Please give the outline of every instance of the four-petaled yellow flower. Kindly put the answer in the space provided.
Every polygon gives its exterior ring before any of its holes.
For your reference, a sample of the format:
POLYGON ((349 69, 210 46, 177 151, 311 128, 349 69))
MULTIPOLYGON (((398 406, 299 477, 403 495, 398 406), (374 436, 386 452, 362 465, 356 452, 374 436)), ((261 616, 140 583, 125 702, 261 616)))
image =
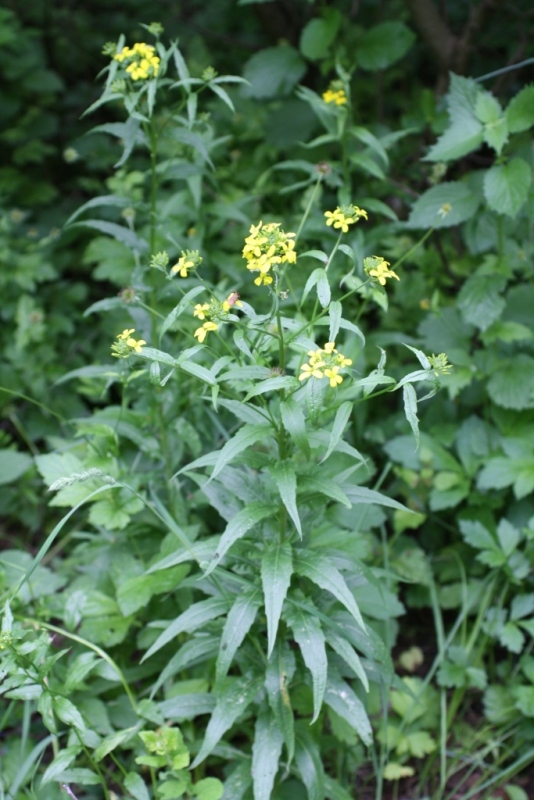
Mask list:
POLYGON ((218 327, 216 323, 209 321, 205 321, 203 325, 196 330, 194 334, 195 338, 197 338, 200 343, 204 342, 205 339, 208 333, 212 331, 217 331, 218 327))
POLYGON ((186 252, 182 251, 181 256, 176 264, 170 270, 171 275, 175 275, 177 272, 183 278, 187 278, 190 271, 199 267, 203 259, 199 254, 198 250, 187 250, 186 252))
POLYGON ((327 104, 333 103, 338 106, 347 104, 347 97, 344 90, 342 89, 335 91, 328 89, 323 93, 322 98, 327 104))
POLYGON ((127 62, 126 71, 134 81, 157 77, 160 66, 160 58, 155 53, 155 48, 151 45, 144 43, 135 43, 132 48, 126 46, 112 57, 120 63, 127 62))
POLYGON ((141 353, 146 341, 142 339, 136 340, 131 336, 135 331, 135 329, 125 329, 123 332, 117 335, 117 340, 112 344, 111 353, 114 357, 121 358, 126 358, 133 353, 141 353))
POLYGON ((355 224, 361 218, 368 219, 368 215, 366 211, 352 204, 347 206, 338 207, 332 212, 329 211, 325 212, 326 222, 327 226, 332 226, 336 229, 340 229, 343 233, 347 233, 349 229, 349 225, 355 224))
POLYGON ((273 277, 269 274, 274 266, 285 263, 292 264, 296 262, 297 254, 295 250, 294 233, 286 233, 280 229, 280 223, 269 223, 264 225, 261 221, 257 226, 251 225, 250 234, 245 240, 245 244, 242 253, 247 262, 247 268, 252 272, 260 272, 259 276, 253 281, 257 285, 270 285, 273 281, 273 277))
POLYGON ((193 315, 198 318, 202 320, 206 319, 206 312, 208 312, 211 306, 207 303, 202 304, 196 304, 194 308, 193 315))
POLYGON ((364 259, 364 270, 371 278, 379 282, 383 286, 385 285, 388 278, 393 278, 400 280, 399 276, 394 271, 389 269, 390 263, 380 256, 374 256, 364 259))
POLYGON ((343 376, 339 374, 340 370, 352 365, 352 360, 344 356, 335 349, 335 342, 327 342, 322 349, 312 350, 308 351, 309 363, 301 365, 301 372, 298 380, 303 381, 311 377, 319 379, 326 377, 329 381, 330 386, 334 388, 343 382, 343 376))

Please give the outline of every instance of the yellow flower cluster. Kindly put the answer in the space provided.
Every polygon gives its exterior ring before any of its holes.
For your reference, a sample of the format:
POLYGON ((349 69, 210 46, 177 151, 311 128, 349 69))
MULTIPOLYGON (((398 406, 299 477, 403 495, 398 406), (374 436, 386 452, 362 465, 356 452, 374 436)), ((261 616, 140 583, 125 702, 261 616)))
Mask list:
POLYGON ((344 90, 340 89, 336 91, 330 88, 323 93, 322 98, 326 103, 330 104, 334 103, 335 105, 339 106, 347 104, 347 97, 344 90))
POLYGON ((182 251, 181 256, 176 264, 170 270, 172 276, 179 272, 180 277, 184 278, 188 278, 188 272, 199 267, 203 260, 198 251, 188 251, 182 251))
POLYGON ((245 245, 242 252, 243 257, 247 260, 247 268, 252 272, 260 272, 259 276, 253 281, 257 285, 267 285, 273 283, 273 277, 269 273, 274 266, 285 263, 295 263, 297 258, 295 250, 294 233, 286 233, 280 229, 281 223, 269 223, 265 225, 261 222, 256 226, 252 225, 250 229, 250 234, 245 240, 245 245))
POLYGON ((333 229, 340 229, 343 233, 347 233, 350 225, 355 224, 361 218, 368 219, 368 215, 365 210, 351 204, 347 206, 338 207, 332 212, 327 211, 324 215, 327 219, 326 224, 335 228, 333 229))
POLYGON ((335 342, 329 342, 321 349, 307 351, 309 359, 308 363, 302 365, 299 380, 303 381, 310 377, 314 377, 318 379, 327 378, 331 387, 334 388, 343 381, 343 376, 339 375, 340 370, 352 365, 352 360, 344 356, 335 349, 335 342))
POLYGON ((119 358, 126 358, 133 353, 141 353, 143 345, 147 343, 144 339, 136 340, 131 336, 135 331, 135 329, 125 329, 123 332, 117 335, 117 341, 112 344, 111 351, 112 356, 119 358))
POLYGON ((113 58, 120 63, 127 62, 126 71, 134 81, 143 80, 157 76, 159 71, 160 63, 160 58, 155 55, 155 48, 151 45, 144 43, 135 43, 132 48, 126 46, 120 52, 115 54, 113 58))
POLYGON ((208 303, 200 304, 196 304, 193 312, 193 316, 201 320, 205 320, 202 325, 195 331, 194 335, 201 344, 204 341, 208 333, 218 330, 218 323, 226 320, 229 313, 233 307, 242 307, 242 303, 237 292, 232 292, 223 302, 213 299, 208 303))
POLYGON ((364 259, 364 270, 370 277, 384 286, 388 278, 393 278, 400 280, 399 276, 394 271, 389 269, 390 263, 380 256, 374 256, 364 259))

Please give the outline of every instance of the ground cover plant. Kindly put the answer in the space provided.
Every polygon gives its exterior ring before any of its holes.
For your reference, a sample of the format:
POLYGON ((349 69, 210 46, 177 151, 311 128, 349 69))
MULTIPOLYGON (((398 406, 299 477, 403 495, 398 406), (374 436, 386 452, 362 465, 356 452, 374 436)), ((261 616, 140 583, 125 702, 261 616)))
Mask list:
POLYGON ((9 288, 9 317, 17 319, 18 337, 7 353, 22 383, 7 383, 9 421, 2 456, 8 526, 0 561, 3 585, 1 786, 5 796, 250 798, 529 798, 532 758, 532 483, 531 264, 532 86, 497 96, 472 79, 452 74, 442 110, 426 92, 398 127, 363 121, 370 90, 359 92, 358 69, 372 76, 385 99, 399 63, 416 41, 404 17, 361 30, 345 28, 337 11, 325 8, 304 25, 297 43, 265 48, 249 58, 241 76, 218 75, 213 65, 193 63, 156 23, 104 47, 104 90, 84 118, 91 136, 106 143, 107 172, 68 216, 62 239, 20 236, 21 217, 7 216, 3 233, 18 268, 9 288), (75 305, 86 303, 84 318, 59 320, 60 273, 71 250, 104 291, 79 280, 75 305), (65 360, 63 336, 75 330, 88 331, 90 343, 65 360), (411 180, 418 196, 404 222, 398 219, 411 180), (17 537, 21 525, 39 532, 32 550, 17 537), (398 168, 423 130, 430 143, 398 168), (321 73, 316 83, 301 85, 307 62, 321 73), (283 120, 298 120, 300 143, 284 129, 283 120), (35 290, 43 276, 50 282, 47 300, 35 290), (33 383, 40 359, 52 365, 33 383), (42 253, 52 266, 42 274, 42 253))

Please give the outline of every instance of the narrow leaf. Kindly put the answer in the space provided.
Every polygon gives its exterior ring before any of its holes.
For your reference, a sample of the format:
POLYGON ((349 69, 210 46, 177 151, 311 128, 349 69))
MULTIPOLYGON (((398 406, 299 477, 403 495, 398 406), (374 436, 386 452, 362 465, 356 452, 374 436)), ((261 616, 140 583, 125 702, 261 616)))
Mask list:
POLYGON ((267 621, 268 643, 268 658, 271 655, 275 642, 282 609, 293 571, 291 545, 286 544, 278 544, 265 552, 262 559, 261 568, 261 573, 267 621))
POLYGON ((406 417, 413 431, 416 442, 416 450, 419 446, 419 421, 417 415, 417 394, 412 384, 407 383, 403 387, 404 408, 406 417))
POLYGON ((221 537, 217 550, 209 566, 205 572, 205 576, 209 575, 219 563, 229 549, 238 539, 243 537, 252 527, 265 518, 273 514, 273 507, 259 502, 254 502, 249 504, 236 515, 229 523, 221 537))
POLYGON ((280 411, 283 424, 286 429, 295 443, 306 456, 310 458, 311 452, 306 430, 306 424, 303 412, 299 404, 293 398, 289 398, 280 404, 280 411))
POLYGON ((319 479, 311 476, 306 476, 299 479, 298 492, 307 492, 315 494, 319 493, 331 498, 341 503, 348 508, 352 508, 352 504, 343 490, 339 485, 332 480, 323 477, 319 479))
POLYGON ((348 684, 340 678, 334 675, 329 675, 325 695, 325 702, 357 732, 365 745, 369 746, 372 741, 372 731, 368 716, 362 703, 348 684))
POLYGON ((275 778, 278 770, 280 756, 284 739, 283 734, 269 708, 265 708, 260 714, 256 722, 254 741, 252 752, 252 769, 254 800, 270 800, 275 778))
POLYGON ((286 619, 292 630, 296 641, 301 651, 304 662, 312 675, 314 712, 310 725, 318 718, 322 706, 326 685, 328 665, 325 646, 325 641, 321 626, 316 614, 316 610, 309 602, 306 611, 301 605, 291 604, 286 613, 286 619))
POLYGON ((327 450, 320 463, 323 463, 332 453, 343 435, 344 430, 352 412, 353 404, 347 401, 343 403, 337 410, 327 450))
POLYGON ((340 326, 342 315, 342 304, 338 301, 331 301, 329 307, 329 342, 335 342, 340 326))
POLYGON ((260 425, 246 425, 237 432, 223 447, 220 452, 210 479, 213 480, 224 468, 228 464, 238 455, 246 449, 261 439, 265 439, 271 431, 270 423, 260 425))
POLYGON ((352 614, 354 618, 365 631, 365 626, 356 602, 341 573, 333 564, 327 556, 309 551, 301 552, 295 558, 295 571, 311 580, 317 585, 329 592, 352 614))
POLYGON ((361 681, 367 692, 369 691, 369 684, 367 676, 363 668, 360 658, 346 639, 330 630, 326 632, 326 638, 328 643, 336 652, 349 666, 356 674, 361 681))
POLYGON ((173 326, 176 321, 184 311, 192 300, 202 292, 205 291, 205 287, 201 285, 193 288, 185 294, 178 304, 168 315, 162 324, 159 335, 160 339, 161 340, 166 331, 173 326))
POLYGON ((151 656, 173 639, 183 632, 191 632, 207 622, 220 616, 228 610, 228 602, 225 598, 219 597, 213 597, 197 603, 191 606, 174 620, 150 647, 141 660, 141 663, 151 656))
POLYGON ((239 595, 228 614, 221 638, 221 643, 216 665, 216 681, 217 685, 226 676, 234 656, 254 622, 261 600, 260 589, 256 589, 251 593, 239 595))
POLYGON ((295 757, 298 769, 302 780, 306 787, 309 800, 324 800, 325 795, 324 782, 325 776, 320 751, 317 743, 307 730, 306 731, 301 724, 297 731, 295 757))
POLYGON ((271 468, 270 471, 274 478, 283 503, 289 514, 294 524, 301 539, 303 534, 296 501, 297 483, 295 471, 292 463, 288 461, 284 461, 271 468))

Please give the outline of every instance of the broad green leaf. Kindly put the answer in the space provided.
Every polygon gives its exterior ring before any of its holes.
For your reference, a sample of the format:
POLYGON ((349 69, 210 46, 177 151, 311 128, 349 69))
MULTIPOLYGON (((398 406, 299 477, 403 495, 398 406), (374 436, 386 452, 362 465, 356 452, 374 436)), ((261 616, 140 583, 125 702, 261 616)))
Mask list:
POLYGON ((500 214, 504 214, 514 218, 526 201, 532 179, 531 167, 523 158, 511 158, 506 165, 495 165, 488 170, 484 179, 484 194, 490 208, 500 214))
POLYGON ((338 783, 333 779, 325 775, 325 782, 324 780, 326 797, 330 800, 353 800, 352 796, 338 783))
POLYGON ((490 532, 479 521, 463 520, 459 520, 459 526, 462 534, 465 541, 473 547, 480 549, 498 550, 497 542, 490 532))
POLYGON ((314 738, 305 727, 301 724, 297 727, 295 758, 300 775, 302 781, 306 787, 309 800, 324 800, 325 794, 324 778, 325 778, 321 754, 318 744, 314 738))
POLYGON ((372 156, 367 152, 354 152, 350 154, 349 158, 352 163, 379 180, 386 180, 386 176, 383 170, 372 156))
POLYGON ((212 560, 204 573, 206 576, 210 574, 220 562, 226 553, 237 540, 241 538, 260 521, 273 514, 273 507, 260 502, 252 502, 239 512, 233 518, 229 523, 221 537, 216 551, 212 560))
POLYGON ((315 495, 319 494, 323 494, 328 497, 339 502, 349 509, 352 505, 345 493, 335 481, 324 477, 319 478, 311 476, 306 476, 299 479, 298 492, 302 492, 311 493, 315 495))
POLYGON ((279 761, 284 740, 283 734, 268 706, 259 715, 256 721, 254 739, 252 750, 252 763, 251 772, 253 779, 254 800, 270 800, 275 778, 278 771, 279 761))
POLYGON ((246 449, 256 443, 256 442, 269 436, 272 431, 271 425, 266 423, 259 425, 246 425, 237 432, 223 447, 219 453, 218 458, 210 478, 212 480, 235 458, 246 449))
POLYGON ((339 12, 337 14, 332 13, 326 18, 321 19, 317 18, 311 19, 303 28, 300 36, 299 47, 302 54, 310 60, 315 61, 326 57, 330 47, 335 39, 342 18, 339 12))
POLYGON ((117 599, 121 612, 126 617, 142 608, 147 606, 153 594, 152 585, 152 579, 147 575, 140 575, 125 580, 117 589, 117 599))
POLYGON ((314 712, 310 725, 318 718, 322 706, 326 685, 328 666, 325 645, 325 640, 320 623, 316 615, 316 610, 309 601, 305 607, 291 603, 287 608, 285 616, 301 652, 305 664, 312 676, 314 712))
POLYGON ((486 91, 479 91, 475 105, 475 114, 479 121, 485 124, 496 122, 502 114, 502 109, 497 99, 490 93, 486 91))
POLYGON ((387 21, 374 26, 366 31, 356 46, 356 58, 359 65, 366 70, 373 71, 385 69, 403 57, 408 51, 415 40, 415 35, 405 24, 399 21, 387 21))
POLYGON ((367 676, 363 668, 360 658, 346 639, 330 630, 326 631, 326 639, 328 643, 349 666, 355 673, 362 683, 367 692, 369 691, 369 685, 367 676))
POLYGON ((306 457, 310 457, 311 452, 306 430, 306 424, 304 415, 300 406, 293 398, 289 398, 280 404, 280 411, 283 424, 293 440, 306 457))
POLYGON ((406 383, 403 387, 404 409, 406 418, 412 429, 416 443, 416 450, 419 446, 419 420, 417 414, 417 394, 411 383, 406 383))
POLYGON ((325 698, 325 702, 340 716, 347 721, 358 734, 365 745, 369 746, 372 741, 372 731, 368 716, 362 703, 348 684, 339 677, 333 674, 328 676, 325 698))
POLYGON ((147 787, 141 776, 137 773, 129 772, 124 779, 124 785, 129 794, 136 800, 150 800, 150 795, 147 787))
POLYGON ((165 719, 169 719, 175 722, 194 719, 198 716, 211 713, 215 706, 215 700, 214 695, 203 692, 192 692, 186 694, 176 695, 165 701, 159 703, 159 707, 165 719))
POLYGON ((63 772, 56 776, 56 781, 62 784, 71 784, 71 783, 83 785, 97 785, 102 783, 102 777, 92 770, 85 768, 74 768, 63 772))
POLYGON ((484 141, 495 150, 497 155, 500 155, 504 146, 508 142, 509 132, 505 116, 500 118, 494 122, 488 123, 484 126, 484 141))
POLYGON ((512 602, 510 616, 511 620, 515 621, 523 618, 529 616, 534 613, 534 594, 526 594, 516 595, 512 602))
POLYGON ((207 539, 193 543, 190 548, 188 547, 181 548, 162 559, 154 564, 147 570, 147 575, 161 570, 166 569, 185 562, 194 560, 200 563, 211 560, 217 548, 217 544, 219 540, 219 536, 212 536, 207 539))
POLYGON ((206 600, 200 601, 194 604, 172 621, 166 629, 150 647, 141 660, 141 663, 151 656, 173 639, 183 632, 190 632, 195 630, 209 621, 218 617, 227 612, 228 608, 228 602, 226 598, 222 597, 213 597, 206 600))
POLYGON ((213 387, 217 385, 217 383, 210 371, 204 367, 190 360, 182 360, 178 359, 176 365, 182 370, 198 378, 202 381, 213 387))
POLYGON ((258 424, 264 424, 266 420, 265 416, 257 409, 253 406, 234 400, 218 399, 218 405, 228 409, 238 419, 243 422, 248 423, 253 425, 258 424))
POLYGON ((298 51, 287 44, 277 47, 264 48, 252 56, 246 63, 243 70, 243 77, 250 85, 241 91, 247 96, 259 99, 265 99, 289 95, 303 76, 306 70, 306 66, 298 51))
POLYGON ((294 467, 290 461, 282 461, 269 469, 275 481, 283 503, 293 522, 301 539, 303 534, 296 501, 297 485, 297 481, 294 467))
POLYGON ((500 545, 505 555, 508 557, 516 550, 521 538, 519 531, 506 519, 501 519, 497 527, 497 536, 500 545))
POLYGON ((534 126, 534 85, 531 84, 523 88, 510 102, 505 112, 510 132, 515 133, 524 131, 534 126))
POLYGON ((524 353, 519 353, 502 362, 493 374, 487 384, 487 391, 494 403, 505 408, 520 411, 534 406, 534 358, 524 353))
POLYGON ((260 679, 239 678, 237 679, 227 679, 228 683, 219 693, 215 708, 206 729, 205 737, 199 752, 191 765, 192 770, 199 765, 214 749, 224 734, 245 711, 261 687, 260 679))
POLYGON ((85 652, 76 657, 73 662, 69 665, 67 673, 63 681, 63 685, 65 693, 69 694, 82 683, 84 679, 99 663, 95 653, 91 652, 85 652))
POLYGON ((292 549, 288 543, 276 545, 266 550, 262 558, 261 567, 261 574, 265 605, 265 610, 267 621, 268 645, 268 658, 271 655, 275 642, 282 609, 293 571, 292 556, 292 549))
POLYGON ((336 447, 342 436, 353 409, 353 404, 347 401, 341 404, 336 413, 327 450, 320 463, 322 463, 329 457, 336 447))
POLYGON ((294 561, 295 571, 308 578, 314 583, 332 594, 353 616, 364 630, 365 626, 356 602, 341 573, 334 565, 328 556, 310 551, 306 552, 300 551, 294 561))
POLYGON ((450 88, 447 97, 448 109, 451 123, 449 128, 444 132, 436 144, 432 147, 427 155, 425 160, 436 161, 444 161, 455 160, 478 148, 483 142, 483 126, 475 114, 475 108, 480 90, 479 86, 473 79, 451 74, 450 88))
POLYGON ((505 301, 501 294, 507 282, 506 278, 502 275, 475 274, 470 276, 463 285, 458 297, 457 305, 461 310, 466 321, 484 331, 499 318, 505 306, 505 301))
POLYGON ((196 782, 194 786, 194 795, 197 800, 220 800, 223 794, 224 789, 223 785, 219 779, 211 777, 208 777, 196 782))
POLYGON ((205 290, 205 286, 197 286, 190 290, 185 294, 177 305, 166 317, 161 326, 159 334, 160 341, 167 330, 173 327, 176 321, 188 306, 192 300, 205 290))
POLYGON ((80 731, 86 731, 86 726, 80 713, 74 704, 66 698, 59 695, 55 695, 52 703, 54 712, 60 720, 67 725, 75 728, 80 731))
POLYGON ((474 216, 480 204, 480 197, 474 193, 466 183, 458 182, 444 182, 429 189, 420 196, 414 204, 411 210, 409 219, 405 226, 415 229, 426 229, 431 227, 444 228, 456 226, 468 220, 474 216))
POLYGON ((0 485, 12 483, 20 478, 24 473, 28 471, 33 464, 33 459, 28 454, 9 449, 0 449, 0 485))
POLYGON ((255 589, 250 592, 238 596, 228 614, 222 634, 219 652, 216 664, 216 683, 219 684, 226 675, 236 652, 253 624, 259 607, 261 603, 261 595, 259 589, 255 589))

